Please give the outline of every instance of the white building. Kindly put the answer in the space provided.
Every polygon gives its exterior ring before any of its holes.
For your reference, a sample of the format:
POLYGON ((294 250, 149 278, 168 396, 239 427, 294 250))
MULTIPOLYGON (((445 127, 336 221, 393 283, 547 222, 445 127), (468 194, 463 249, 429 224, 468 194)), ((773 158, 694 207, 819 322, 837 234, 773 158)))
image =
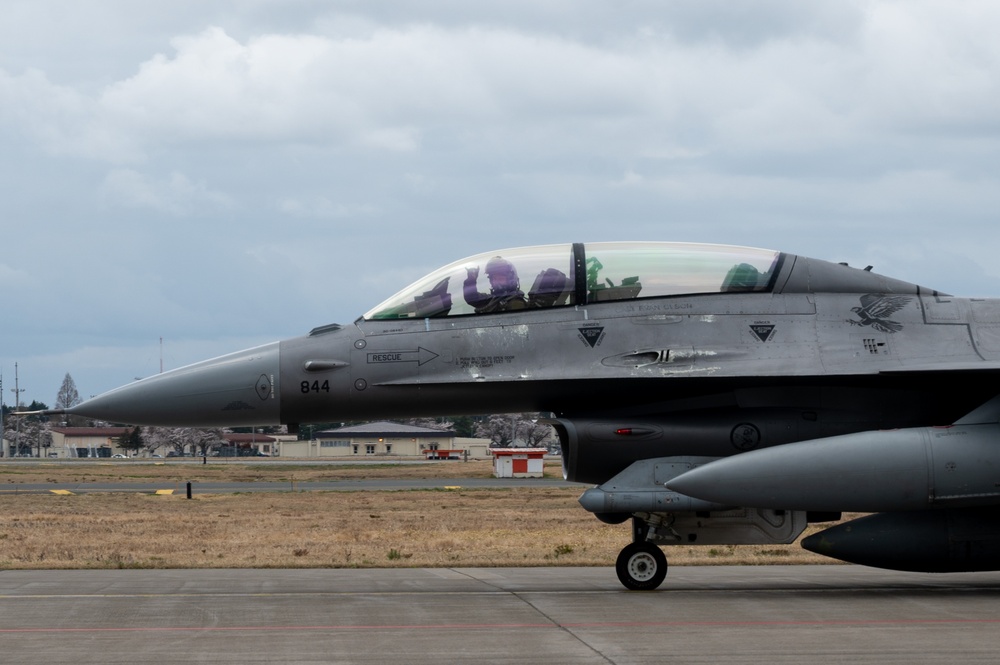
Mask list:
POLYGON ((52 442, 50 447, 43 450, 42 456, 61 458, 92 458, 96 457, 109 458, 113 455, 125 452, 119 448, 117 444, 121 436, 125 435, 132 431, 133 427, 51 427, 52 442))
POLYGON ((433 459, 489 459, 489 439, 457 437, 455 432, 450 430, 439 430, 384 421, 316 432, 312 441, 278 442, 281 457, 358 458, 381 456, 406 457, 433 459))

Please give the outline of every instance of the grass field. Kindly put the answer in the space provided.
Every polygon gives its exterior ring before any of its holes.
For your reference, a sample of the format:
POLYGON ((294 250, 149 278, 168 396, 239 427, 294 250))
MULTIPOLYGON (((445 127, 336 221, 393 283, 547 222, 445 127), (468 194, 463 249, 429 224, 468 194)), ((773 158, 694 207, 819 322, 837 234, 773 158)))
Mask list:
MULTIPOLYGON (((100 481, 111 482, 150 482, 162 480, 176 482, 197 482, 214 481, 243 482, 314 481, 343 479, 448 477, 453 478, 487 478, 492 476, 492 460, 475 460, 467 462, 450 461, 410 464, 366 464, 362 463, 312 464, 279 463, 275 460, 249 464, 239 461, 223 461, 213 460, 203 465, 197 457, 186 461, 116 460, 99 461, 75 460, 57 462, 16 460, 0 466, 0 488, 21 483, 83 483, 100 481)), ((548 462, 545 466, 545 477, 562 478, 559 462, 548 462)))
MULTIPOLYGON (((522 488, 344 492, 289 492, 177 496, 131 493, 57 495, 0 493, 0 568, 161 568, 473 566, 611 565, 629 537, 629 525, 603 525, 577 504, 578 488, 537 488, 526 481, 522 488)), ((328 478, 483 477, 490 475, 489 463, 457 462, 428 465, 343 467, 226 464, 194 465, 123 462, 106 464, 0 465, 1 489, 10 490, 19 483, 168 480, 316 480, 328 478)), ((665 548, 671 565, 706 564, 831 563, 794 545, 677 547, 665 548)), ((547 474, 558 475, 557 467, 547 468, 547 474)))

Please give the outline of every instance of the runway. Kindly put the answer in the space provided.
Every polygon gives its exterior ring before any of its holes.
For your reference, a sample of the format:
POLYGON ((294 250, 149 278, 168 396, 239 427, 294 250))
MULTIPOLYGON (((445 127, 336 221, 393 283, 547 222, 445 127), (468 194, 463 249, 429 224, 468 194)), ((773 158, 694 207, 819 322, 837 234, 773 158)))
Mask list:
POLYGON ((1000 645, 1000 573, 941 575, 912 574, 839 566, 676 567, 659 592, 625 592, 609 568, 480 568, 471 569, 0 571, 0 652, 4 663, 75 663, 490 663, 601 664, 616 663, 941 663, 995 662, 1000 645))

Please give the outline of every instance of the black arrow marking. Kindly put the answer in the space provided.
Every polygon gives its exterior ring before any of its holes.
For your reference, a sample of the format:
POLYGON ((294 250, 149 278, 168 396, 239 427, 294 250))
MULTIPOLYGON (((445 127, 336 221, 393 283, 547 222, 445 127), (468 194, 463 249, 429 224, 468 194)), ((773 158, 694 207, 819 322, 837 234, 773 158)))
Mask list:
POLYGON ((367 353, 367 364, 373 364, 392 363, 415 362, 420 366, 438 357, 440 355, 419 346, 417 350, 401 351, 389 351, 371 352, 367 353))

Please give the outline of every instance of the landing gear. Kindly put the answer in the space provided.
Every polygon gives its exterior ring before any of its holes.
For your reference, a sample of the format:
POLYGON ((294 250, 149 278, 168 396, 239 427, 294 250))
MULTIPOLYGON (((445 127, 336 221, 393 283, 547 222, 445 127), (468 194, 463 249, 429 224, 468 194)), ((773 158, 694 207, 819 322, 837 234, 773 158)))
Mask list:
POLYGON ((667 520, 669 516, 658 514, 634 514, 632 521, 632 543, 621 550, 616 562, 616 572, 620 581, 627 589, 636 591, 653 590, 659 587, 666 577, 668 565, 665 553, 652 541, 663 536, 657 532, 668 532, 674 536, 669 540, 680 539, 671 528, 667 520))
POLYGON ((621 551, 616 562, 616 572, 619 579, 624 586, 630 590, 654 590, 663 582, 667 573, 668 566, 666 557, 659 547, 648 542, 633 542, 621 551))

